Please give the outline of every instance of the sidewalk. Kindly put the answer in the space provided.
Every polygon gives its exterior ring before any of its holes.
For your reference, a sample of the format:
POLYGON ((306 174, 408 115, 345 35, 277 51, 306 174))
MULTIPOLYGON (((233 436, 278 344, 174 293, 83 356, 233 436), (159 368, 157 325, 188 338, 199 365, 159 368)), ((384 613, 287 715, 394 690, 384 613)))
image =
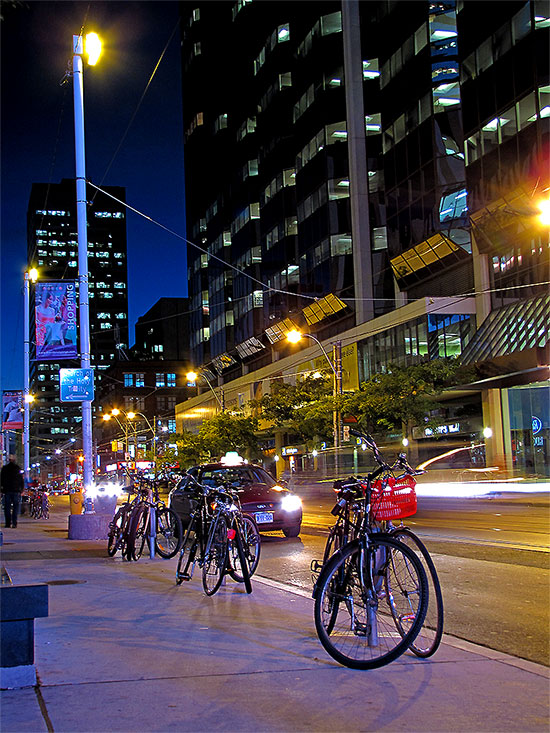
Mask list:
POLYGON ((66 516, 55 516, 47 522, 21 518, 17 530, 4 530, 3 561, 15 585, 42 582, 49 584, 49 616, 35 621, 35 661, 40 687, 2 691, 0 725, 2 733, 76 732, 223 731, 548 731, 549 669, 447 637, 433 659, 421 660, 407 653, 386 667, 372 671, 355 671, 339 666, 324 651, 315 634, 311 598, 275 583, 255 577, 250 597, 230 579, 212 599, 203 595, 199 572, 191 583, 174 586, 176 560, 143 559, 133 564, 106 557, 105 541, 67 541, 66 516))

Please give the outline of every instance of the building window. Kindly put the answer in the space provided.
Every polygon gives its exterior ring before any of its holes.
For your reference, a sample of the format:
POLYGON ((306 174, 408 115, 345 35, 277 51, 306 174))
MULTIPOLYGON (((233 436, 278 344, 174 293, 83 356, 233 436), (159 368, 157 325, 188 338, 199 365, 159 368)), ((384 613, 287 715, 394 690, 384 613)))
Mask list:
POLYGON ((134 386, 134 374, 132 373, 125 373, 123 374, 124 382, 124 386, 126 387, 130 387, 134 386))
POLYGON ((153 345, 153 352, 156 353, 163 353, 163 345, 161 344, 159 345, 153 345))
POLYGON ((155 386, 158 387, 162 387, 166 386, 166 382, 165 375, 164 373, 156 373, 155 378, 155 386))
POLYGON ((144 373, 136 373, 135 376, 135 386, 138 387, 144 387, 145 385, 144 373))
POLYGON ((169 387, 176 387, 176 374, 174 373, 167 373, 166 376, 166 386, 169 387))

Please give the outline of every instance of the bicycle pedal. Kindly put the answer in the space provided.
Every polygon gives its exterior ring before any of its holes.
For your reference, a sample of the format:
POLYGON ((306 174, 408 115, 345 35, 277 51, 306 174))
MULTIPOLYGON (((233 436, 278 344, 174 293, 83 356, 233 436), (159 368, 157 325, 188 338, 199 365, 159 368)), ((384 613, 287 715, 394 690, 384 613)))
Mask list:
POLYGON ((191 575, 186 573, 181 573, 179 574, 178 574, 176 579, 179 580, 191 581, 191 575))

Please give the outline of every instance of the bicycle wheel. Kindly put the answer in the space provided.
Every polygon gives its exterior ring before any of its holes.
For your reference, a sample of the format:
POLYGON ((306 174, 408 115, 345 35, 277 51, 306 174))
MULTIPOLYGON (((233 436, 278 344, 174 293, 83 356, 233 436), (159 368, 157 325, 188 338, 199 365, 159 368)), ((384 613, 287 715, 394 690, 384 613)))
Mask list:
POLYGON ((126 559, 137 561, 141 556, 145 542, 149 514, 145 505, 137 505, 133 510, 130 516, 127 540, 126 553, 126 559))
MULTIPOLYGON (((259 532, 255 522, 252 518, 246 515, 236 518, 240 529, 243 551, 247 562, 249 577, 252 577, 257 568, 259 562, 261 545, 261 540, 259 532)), ((242 564, 240 560, 235 536, 235 539, 229 542, 229 573, 232 579, 238 582, 243 582, 242 564)))
POLYGON ((173 558, 179 550, 183 541, 183 532, 181 520, 174 510, 166 507, 156 510, 156 529, 155 548, 159 555, 164 558, 173 558))
POLYGON ((210 530, 206 548, 206 553, 203 561, 202 574, 202 580, 204 592, 209 596, 214 594, 220 587, 225 573, 228 555, 228 529, 225 517, 219 516, 214 521, 210 530))
POLYGON ((120 546, 122 532, 122 528, 124 520, 125 509, 121 507, 116 513, 110 524, 108 537, 107 550, 108 556, 113 557, 116 553, 120 546))
POLYGON ((200 522, 202 521, 195 516, 191 520, 186 530, 179 556, 176 571, 176 584, 179 585, 185 580, 191 580, 192 570, 188 572, 194 563, 199 543, 200 531, 200 522), (190 536, 193 531, 193 537, 190 536))
POLYGON ((398 527, 390 533, 415 552, 423 564, 427 576, 429 593, 427 610, 425 619, 419 634, 410 646, 411 651, 419 657, 426 658, 434 654, 440 644, 443 632, 444 618, 443 598, 440 584, 434 563, 427 549, 420 539, 409 529, 405 527, 398 527))
POLYGON ((354 669, 373 669, 390 663, 406 650, 419 632, 425 615, 428 598, 426 574, 415 553, 397 540, 387 535, 378 534, 350 542, 330 560, 322 572, 318 582, 314 611, 317 634, 326 651, 339 663, 354 669), (395 629, 394 615, 408 619, 409 625, 404 634, 395 629))

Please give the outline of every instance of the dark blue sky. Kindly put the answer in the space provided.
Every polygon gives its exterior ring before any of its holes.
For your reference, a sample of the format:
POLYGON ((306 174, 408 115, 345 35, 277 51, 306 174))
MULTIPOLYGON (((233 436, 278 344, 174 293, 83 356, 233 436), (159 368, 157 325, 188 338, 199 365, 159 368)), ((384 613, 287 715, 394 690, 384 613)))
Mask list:
MULTIPOLYGON (((87 166, 87 178, 99 185, 131 119, 149 79, 177 23, 178 3, 157 1, 141 2, 41 2, 29 0, 14 7, 4 7, 1 25, 1 150, 1 295, 0 332, 1 346, 0 389, 23 389, 23 275, 26 264, 26 212, 32 182, 56 183, 75 176, 72 81, 63 87, 59 85, 71 58, 72 34, 78 34, 87 15, 85 31, 96 31, 104 41, 104 54, 96 68, 85 67, 84 80, 87 166)), ((127 203, 184 236, 183 140, 181 102, 180 35, 178 27, 103 185, 125 186, 127 203)), ((130 345, 134 340, 134 322, 162 296, 187 296, 185 243, 131 212, 127 213, 130 345)))

